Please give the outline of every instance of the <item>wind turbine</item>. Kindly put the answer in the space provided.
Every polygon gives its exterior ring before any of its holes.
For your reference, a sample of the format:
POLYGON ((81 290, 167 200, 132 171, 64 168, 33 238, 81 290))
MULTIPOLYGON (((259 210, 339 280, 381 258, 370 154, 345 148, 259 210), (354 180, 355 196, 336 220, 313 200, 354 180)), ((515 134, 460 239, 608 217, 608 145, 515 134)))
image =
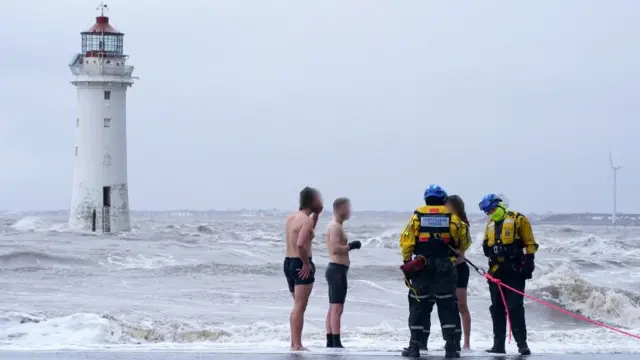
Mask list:
POLYGON ((616 216, 617 210, 616 206, 617 204, 617 171, 623 167, 624 166, 614 166, 612 158, 611 151, 609 151, 610 165, 610 171, 608 179, 612 176, 610 175, 613 174, 613 203, 612 220, 612 224, 615 224, 616 220, 616 216))

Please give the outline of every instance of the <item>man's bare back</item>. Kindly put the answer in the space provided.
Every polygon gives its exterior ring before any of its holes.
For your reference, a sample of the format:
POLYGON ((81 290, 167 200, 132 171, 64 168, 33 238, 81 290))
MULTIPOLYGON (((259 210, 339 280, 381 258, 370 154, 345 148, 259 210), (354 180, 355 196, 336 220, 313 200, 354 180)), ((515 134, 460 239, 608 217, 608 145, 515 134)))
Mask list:
MULTIPOLYGON (((289 215, 287 218, 285 227, 286 247, 286 257, 293 258, 298 258, 299 254, 297 242, 301 230, 304 225, 314 221, 312 217, 316 217, 312 213, 311 217, 302 211, 298 211, 289 215)), ((312 248, 311 244, 314 237, 314 232, 311 231, 308 243, 304 245, 305 248, 309 257, 312 257, 312 248)))
POLYGON ((350 266, 349 252, 338 252, 334 251, 335 246, 343 246, 347 245, 348 241, 346 234, 344 231, 343 225, 335 220, 333 220, 328 226, 326 238, 326 242, 329 254, 329 258, 330 262, 347 266, 350 266))

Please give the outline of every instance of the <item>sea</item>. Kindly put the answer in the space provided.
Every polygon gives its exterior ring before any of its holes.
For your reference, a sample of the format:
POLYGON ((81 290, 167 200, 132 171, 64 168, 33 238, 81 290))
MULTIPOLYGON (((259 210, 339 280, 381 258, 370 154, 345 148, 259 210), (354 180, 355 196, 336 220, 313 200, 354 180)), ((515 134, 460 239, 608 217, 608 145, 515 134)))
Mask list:
MULTIPOLYGON (((66 212, 24 213, 0 212, 0 350, 17 358, 40 358, 14 354, 27 350, 34 353, 77 350, 82 354, 107 351, 165 353, 185 352, 287 354, 290 342, 289 319, 292 302, 283 273, 284 247, 284 221, 287 214, 276 210, 216 211, 133 212, 131 232, 106 235, 68 230, 66 212)), ((634 226, 549 224, 534 221, 534 233, 539 244, 534 277, 527 284, 527 294, 633 334, 640 334, 640 227, 634 226)), ((363 247, 351 253, 350 286, 344 313, 342 337, 348 354, 395 355, 408 343, 408 294, 399 269, 401 259, 397 237, 411 214, 394 212, 356 213, 344 226, 350 240, 361 240, 363 247)), ((535 354, 640 354, 640 340, 576 319, 528 299, 525 304, 530 346, 535 354)), ((305 320, 303 343, 313 352, 324 354, 325 326, 328 298, 324 271, 328 260, 323 237, 331 214, 323 214, 314 238, 313 255, 318 271, 305 320)), ((487 280, 472 270, 468 291, 472 322, 471 354, 479 354, 492 343, 487 280)), ((487 265, 481 249, 484 218, 475 218, 471 228, 474 241, 467 257, 477 265, 487 265)), ((437 314, 433 311, 430 347, 437 355, 443 345, 437 314)), ((517 354, 514 341, 507 346, 510 354, 517 354)), ((145 356, 136 358, 170 358, 145 356)))

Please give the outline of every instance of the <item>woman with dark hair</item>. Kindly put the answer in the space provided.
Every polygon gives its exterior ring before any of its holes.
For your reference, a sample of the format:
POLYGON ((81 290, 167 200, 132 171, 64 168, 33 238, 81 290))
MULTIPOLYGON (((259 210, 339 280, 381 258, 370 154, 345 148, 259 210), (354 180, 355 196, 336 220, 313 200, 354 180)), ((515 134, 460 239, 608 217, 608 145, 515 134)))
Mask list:
MULTIPOLYGON (((456 264, 458 277, 456 294, 457 296, 459 312, 461 317, 464 333, 464 342, 463 349, 470 349, 470 335, 471 319, 469 309, 467 305, 467 288, 469 280, 470 272, 469 266, 464 259, 464 253, 466 249, 459 251, 455 264, 456 264)), ((446 205, 452 213, 456 215, 462 220, 463 226, 467 226, 468 244, 471 244, 471 236, 469 230, 469 221, 467 217, 463 200, 457 195, 452 195, 447 198, 446 205)))

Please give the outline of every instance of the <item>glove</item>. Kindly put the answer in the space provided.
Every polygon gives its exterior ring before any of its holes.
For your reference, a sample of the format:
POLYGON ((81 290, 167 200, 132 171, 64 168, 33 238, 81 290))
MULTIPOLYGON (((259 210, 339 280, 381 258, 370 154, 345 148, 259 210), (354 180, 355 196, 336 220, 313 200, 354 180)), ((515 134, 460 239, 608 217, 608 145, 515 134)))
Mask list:
POLYGON ((521 269, 521 274, 524 278, 525 279, 530 279, 532 278, 532 274, 535 268, 534 258, 535 258, 534 254, 525 254, 521 269))
POLYGON ((486 257, 490 258, 494 256, 493 252, 493 248, 488 246, 487 241, 484 241, 482 245, 483 247, 483 252, 486 257))
POLYGON ((356 240, 357 241, 353 241, 348 244, 350 250, 356 249, 360 249, 361 247, 361 242, 356 240))
POLYGON ((406 274, 408 274, 422 271, 425 267, 426 263, 426 259, 421 256, 419 256, 414 259, 409 261, 407 261, 400 267, 402 271, 406 274))

